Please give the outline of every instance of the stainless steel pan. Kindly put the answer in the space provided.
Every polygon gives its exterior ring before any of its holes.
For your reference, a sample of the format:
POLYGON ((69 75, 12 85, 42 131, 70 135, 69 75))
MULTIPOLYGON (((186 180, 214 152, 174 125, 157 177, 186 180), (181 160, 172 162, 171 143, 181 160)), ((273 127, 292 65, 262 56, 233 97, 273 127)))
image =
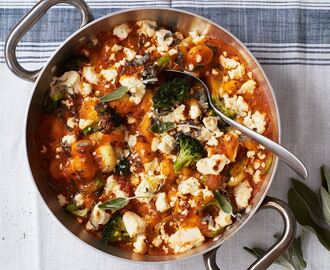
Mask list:
POLYGON ((100 240, 85 231, 76 221, 74 217, 62 210, 58 203, 54 192, 47 183, 48 172, 39 156, 39 150, 34 139, 34 134, 38 124, 38 119, 42 106, 44 97, 47 91, 51 79, 63 61, 83 43, 90 39, 94 34, 130 20, 149 19, 186 33, 192 30, 196 30, 203 34, 219 37, 227 43, 235 47, 247 61, 257 78, 261 86, 266 93, 271 107, 271 111, 274 123, 276 141, 280 141, 280 125, 279 114, 275 94, 269 82, 260 65, 244 45, 235 37, 220 26, 207 19, 188 12, 166 8, 142 8, 118 12, 110 14, 94 21, 91 12, 86 3, 81 0, 44 0, 37 3, 14 28, 9 35, 5 45, 5 56, 8 67, 18 76, 23 79, 35 82, 26 119, 26 152, 33 179, 44 201, 51 211, 62 224, 82 241, 112 256, 133 262, 154 263, 168 263, 189 258, 203 254, 206 268, 210 270, 219 269, 215 261, 217 249, 243 226, 258 211, 262 209, 272 209, 279 212, 284 222, 284 229, 281 239, 270 248, 263 257, 255 261, 248 269, 265 269, 273 263, 288 247, 292 242, 296 229, 296 222, 287 204, 280 200, 266 196, 275 174, 278 161, 276 157, 268 174, 259 192, 255 198, 252 209, 223 234, 221 238, 210 241, 190 251, 180 255, 162 256, 147 256, 136 254, 110 246, 104 246, 100 240), (26 70, 18 62, 16 56, 16 47, 18 42, 27 31, 43 16, 48 9, 59 3, 67 3, 78 9, 82 17, 81 28, 68 38, 56 51, 41 70, 26 70))

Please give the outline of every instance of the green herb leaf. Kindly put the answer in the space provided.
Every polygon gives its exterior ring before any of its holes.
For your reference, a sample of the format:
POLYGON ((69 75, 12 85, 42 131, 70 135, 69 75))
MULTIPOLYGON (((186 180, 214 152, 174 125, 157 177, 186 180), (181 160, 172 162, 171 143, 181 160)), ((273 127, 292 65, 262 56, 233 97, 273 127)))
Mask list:
POLYGON ((291 188, 288 193, 288 201, 289 205, 295 216, 299 224, 309 229, 313 232, 314 232, 318 239, 324 247, 330 251, 330 230, 328 230, 322 227, 315 223, 311 217, 306 201, 304 201, 295 189, 291 188))
POLYGON ((123 208, 128 204, 129 200, 129 198, 122 197, 118 197, 118 198, 113 199, 99 205, 99 208, 102 209, 106 209, 113 210, 115 211, 123 208))
POLYGON ((108 102, 122 98, 129 90, 137 86, 142 83, 145 84, 158 81, 158 79, 156 78, 152 78, 150 79, 144 80, 140 82, 127 87, 128 86, 122 86, 118 88, 114 91, 100 98, 100 101, 103 102, 108 102))
POLYGON ((126 242, 130 240, 130 238, 127 232, 123 222, 122 217, 119 213, 115 213, 111 218, 105 226, 102 232, 102 239, 104 243, 122 242, 126 242))
POLYGON ((322 166, 321 167, 321 174, 323 185, 328 192, 330 192, 330 170, 324 165, 322 166))
POLYGON ((226 199, 219 191, 215 191, 214 194, 216 199, 219 204, 220 208, 226 213, 228 214, 232 214, 233 212, 232 206, 231 205, 226 199))
POLYGON ((92 133, 97 131, 98 129, 96 125, 96 127, 90 126, 87 127, 82 130, 82 131, 85 136, 92 133))
POLYGON ((151 127, 151 131, 155 133, 163 133, 170 130, 175 128, 176 126, 177 125, 173 122, 161 122, 163 123, 155 124, 151 127))
POLYGON ((87 216, 89 209, 85 208, 86 209, 79 209, 75 204, 71 203, 66 205, 65 209, 70 212, 76 216, 84 218, 87 216))
POLYGON ((322 205, 322 209, 324 217, 327 223, 330 225, 330 195, 324 187, 322 185, 319 192, 322 205))
MULTIPOLYGON (((293 243, 292 244, 285 253, 282 254, 274 263, 281 266, 285 269, 290 270, 302 270, 306 268, 307 264, 303 257, 303 255, 301 247, 301 242, 303 237, 303 233, 300 237, 294 239, 293 243)), ((266 251, 260 248, 252 248, 244 247, 244 249, 252 255, 258 258, 262 257, 265 253, 266 251)), ((273 237, 277 238, 279 237, 275 236, 273 237)))
POLYGON ((159 66, 160 70, 164 69, 169 64, 170 60, 170 56, 168 55, 164 55, 163 57, 159 58, 157 62, 156 63, 157 66, 159 66))
POLYGON ((44 111, 49 114, 50 114, 58 107, 59 103, 59 101, 56 101, 49 99, 44 107, 44 111))
POLYGON ((304 201, 307 209, 308 209, 309 213, 310 216, 315 223, 322 227, 327 228, 328 228, 328 224, 325 221, 321 206, 319 202, 317 194, 308 187, 308 186, 301 182, 293 178, 291 179, 293 188, 297 193, 297 194, 300 198, 300 199, 304 201))

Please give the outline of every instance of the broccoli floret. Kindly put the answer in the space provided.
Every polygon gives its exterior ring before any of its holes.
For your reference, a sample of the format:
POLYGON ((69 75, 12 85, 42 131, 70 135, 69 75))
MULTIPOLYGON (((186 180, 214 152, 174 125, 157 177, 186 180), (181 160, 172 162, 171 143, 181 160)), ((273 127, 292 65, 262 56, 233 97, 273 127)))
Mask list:
POLYGON ((120 242, 126 242, 130 240, 130 238, 125 228, 124 224, 122 220, 122 216, 118 213, 115 213, 109 221, 105 226, 102 233, 102 239, 105 243, 120 242))
POLYGON ((128 159, 127 158, 121 159, 115 168, 115 174, 123 176, 128 176, 130 173, 130 163, 128 159))
POLYGON ((185 79, 176 78, 173 80, 165 83, 160 86, 156 92, 153 98, 154 106, 157 109, 168 109, 177 104, 182 104, 188 97, 189 92, 190 88, 188 83, 185 79))
POLYGON ((203 146, 198 140, 191 137, 192 136, 184 135, 180 135, 178 140, 179 146, 179 153, 177 158, 175 162, 174 163, 174 169, 175 173, 178 173, 183 167, 187 167, 191 165, 196 163, 197 161, 206 156, 206 152, 203 146))

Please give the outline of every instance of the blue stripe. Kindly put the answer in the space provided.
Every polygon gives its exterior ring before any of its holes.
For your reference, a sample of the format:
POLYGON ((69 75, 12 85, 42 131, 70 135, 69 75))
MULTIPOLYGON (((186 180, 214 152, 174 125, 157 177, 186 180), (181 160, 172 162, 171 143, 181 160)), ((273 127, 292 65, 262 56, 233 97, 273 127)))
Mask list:
MULTIPOLYGON (((226 28, 244 42, 251 43, 295 43, 318 44, 325 44, 330 43, 330 16, 328 10, 285 9, 247 9, 243 8, 239 9, 235 8, 183 8, 186 10, 199 14, 212 20, 226 28)), ((61 42, 79 27, 80 18, 77 12, 73 9, 61 9, 49 10, 40 24, 34 27, 24 39, 24 41, 45 42, 61 42)), ((0 34, 0 41, 4 41, 9 31, 22 17, 29 10, 23 9, 2 9, 0 12, 1 23, 0 34)), ((94 9, 93 12, 96 18, 118 10, 119 9, 94 9)))

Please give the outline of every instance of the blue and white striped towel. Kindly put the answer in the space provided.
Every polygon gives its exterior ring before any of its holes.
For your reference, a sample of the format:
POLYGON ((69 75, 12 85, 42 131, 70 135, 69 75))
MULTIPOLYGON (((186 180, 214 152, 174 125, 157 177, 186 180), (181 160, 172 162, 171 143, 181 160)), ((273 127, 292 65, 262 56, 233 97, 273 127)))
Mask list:
MULTIPOLYGON (((304 160, 310 171, 309 184, 315 187, 319 185, 319 173, 318 168, 321 163, 330 164, 330 68, 330 1, 300 0, 277 0, 271 1, 251 0, 213 1, 201 0, 136 0, 88 0, 89 4, 96 18, 118 10, 143 6, 159 6, 172 7, 187 10, 206 17, 221 25, 241 39, 262 64, 277 94, 281 115, 283 144, 304 160)), ((1 135, 0 147, 1 151, 0 160, 0 255, 1 269, 9 270, 16 269, 134 269, 203 269, 201 256, 177 264, 145 266, 118 261, 97 252, 71 237, 49 214, 42 204, 29 176, 23 150, 24 140, 24 117, 33 85, 14 76, 4 64, 3 49, 4 41, 10 30, 27 11, 35 4, 36 0, 0 0, 0 116, 1 135)), ((80 15, 72 8, 65 5, 60 5, 47 12, 46 16, 24 38, 18 47, 19 61, 29 68, 41 67, 60 43, 79 27, 80 15)), ((218 253, 218 263, 225 269, 245 269, 253 259, 242 250, 242 246, 260 245, 266 247, 271 245, 273 233, 281 230, 282 226, 278 216, 266 212, 258 214, 230 241, 226 242, 218 253)), ((329 270, 330 258, 329 253, 318 243, 314 236, 308 235, 304 243, 305 256, 308 263, 308 269, 329 270)), ((294 174, 285 166, 281 164, 270 193, 275 196, 285 199, 289 184, 288 178, 294 174)))

